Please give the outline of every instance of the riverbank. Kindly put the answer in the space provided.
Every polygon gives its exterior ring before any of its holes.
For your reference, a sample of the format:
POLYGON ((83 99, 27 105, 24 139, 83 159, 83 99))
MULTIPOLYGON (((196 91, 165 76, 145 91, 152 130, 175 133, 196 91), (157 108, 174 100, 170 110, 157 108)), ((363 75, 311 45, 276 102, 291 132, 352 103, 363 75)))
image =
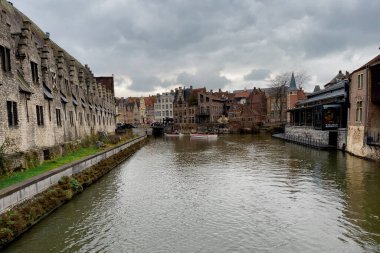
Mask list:
MULTIPOLYGON (((95 163, 90 162, 91 166, 81 170, 82 165, 72 169, 72 174, 60 177, 57 183, 51 186, 29 199, 11 207, 12 208, 0 215, 0 248, 3 248, 42 219, 71 199, 85 188, 92 184, 118 165, 127 159, 139 149, 143 145, 147 142, 147 137, 141 137, 131 145, 122 150, 122 145, 115 148, 115 154, 107 156, 107 151, 95 157, 89 157, 99 161, 95 163), (105 159, 100 159, 103 155, 105 159)), ((60 172, 68 168, 59 168, 49 173, 60 172)), ((24 185, 25 190, 29 185, 24 185)), ((10 189, 12 191, 19 189, 10 189)), ((42 177, 40 182, 44 180, 42 177)), ((14 186, 17 188, 22 186, 14 186)), ((3 196, 6 193, 2 192, 3 196)))

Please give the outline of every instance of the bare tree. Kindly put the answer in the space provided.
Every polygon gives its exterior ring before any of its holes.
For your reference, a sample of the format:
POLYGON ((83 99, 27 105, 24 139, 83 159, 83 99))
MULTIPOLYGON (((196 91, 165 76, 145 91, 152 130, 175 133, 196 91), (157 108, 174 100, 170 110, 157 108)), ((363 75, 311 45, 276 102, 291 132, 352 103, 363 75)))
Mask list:
POLYGON ((292 73, 294 73, 294 77, 299 89, 303 89, 302 88, 304 84, 305 83, 310 80, 310 76, 306 73, 301 71, 302 72, 287 72, 280 74, 276 76, 271 81, 270 89, 271 88, 272 88, 272 92, 274 99, 274 105, 275 109, 279 114, 279 118, 281 122, 285 122, 286 121, 285 112, 286 106, 284 106, 285 101, 286 103, 287 95, 287 90, 290 84, 291 77, 292 73))

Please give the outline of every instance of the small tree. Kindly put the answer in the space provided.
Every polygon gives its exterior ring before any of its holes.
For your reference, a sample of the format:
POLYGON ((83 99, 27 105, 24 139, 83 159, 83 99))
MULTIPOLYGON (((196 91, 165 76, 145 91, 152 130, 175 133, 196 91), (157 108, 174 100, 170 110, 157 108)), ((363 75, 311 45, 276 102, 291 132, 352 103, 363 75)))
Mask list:
MULTIPOLYGON (((285 109, 283 105, 286 101, 287 97, 287 89, 289 86, 291 78, 292 72, 286 72, 276 76, 275 78, 271 80, 271 84, 270 86, 274 91, 274 100, 275 100, 274 104, 275 108, 279 113, 279 117, 282 122, 286 120, 285 116, 286 114, 284 113, 285 109)), ((304 83, 310 80, 310 76, 307 73, 303 72, 295 72, 294 77, 299 89, 302 89, 304 83)))

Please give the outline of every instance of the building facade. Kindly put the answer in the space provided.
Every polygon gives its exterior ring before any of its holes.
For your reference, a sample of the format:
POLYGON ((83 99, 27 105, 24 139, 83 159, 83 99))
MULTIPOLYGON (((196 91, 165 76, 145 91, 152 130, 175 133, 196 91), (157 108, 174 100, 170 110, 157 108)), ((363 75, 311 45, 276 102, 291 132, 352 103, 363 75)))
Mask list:
POLYGON ((156 101, 154 107, 155 121, 158 122, 163 123, 166 118, 173 118, 173 106, 174 98, 175 94, 174 91, 169 91, 171 92, 166 92, 161 94, 157 94, 156 97, 156 101))
POLYGON ((113 132, 115 128, 115 103, 113 89, 113 77, 102 77, 97 79, 87 65, 83 65, 51 40, 48 33, 45 33, 23 14, 7 2, 1 0, 0 5, 0 103, 0 114, 4 120, 0 121, 0 144, 8 140, 12 140, 14 152, 25 152, 32 149, 41 150, 90 135, 100 131, 113 132))
POLYGON ((347 147, 347 151, 359 156, 377 160, 380 160, 380 76, 380 54, 373 59, 352 73, 350 77, 350 104, 348 126, 347 147))

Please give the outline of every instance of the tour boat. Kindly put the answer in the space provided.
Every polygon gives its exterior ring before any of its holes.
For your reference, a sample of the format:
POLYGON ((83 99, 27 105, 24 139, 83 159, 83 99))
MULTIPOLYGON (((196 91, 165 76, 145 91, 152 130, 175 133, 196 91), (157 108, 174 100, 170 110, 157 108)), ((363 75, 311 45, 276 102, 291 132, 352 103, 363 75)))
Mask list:
POLYGON ((165 133, 165 136, 168 137, 182 137, 185 135, 182 133, 165 133))
POLYGON ((197 133, 194 133, 190 134, 191 139, 192 138, 201 139, 217 139, 218 135, 216 134, 205 134, 197 133))

